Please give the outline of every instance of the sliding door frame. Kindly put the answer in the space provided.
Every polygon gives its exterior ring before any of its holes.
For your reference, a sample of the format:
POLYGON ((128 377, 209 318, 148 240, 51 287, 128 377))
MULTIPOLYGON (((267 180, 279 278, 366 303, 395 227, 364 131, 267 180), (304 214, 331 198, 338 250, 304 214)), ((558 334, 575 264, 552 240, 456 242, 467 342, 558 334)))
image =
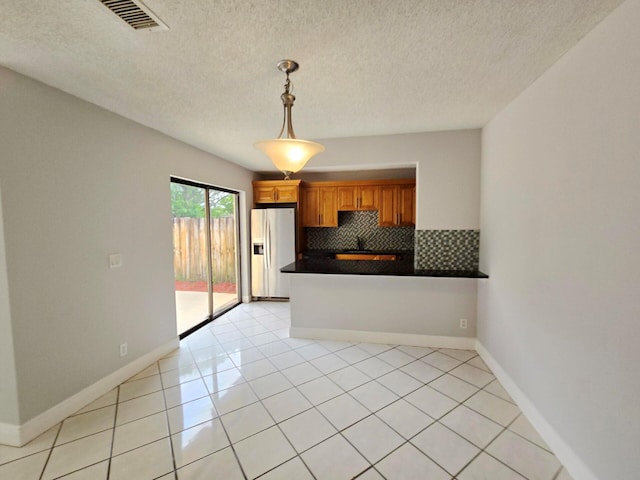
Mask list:
POLYGON ((170 176, 170 183, 176 183, 193 187, 204 189, 205 195, 205 219, 207 231, 206 237, 207 249, 207 264, 208 268, 207 283, 208 293, 209 313, 203 321, 179 334, 179 338, 182 339, 193 333, 214 320, 242 303, 242 277, 241 266, 242 244, 240 222, 241 222, 240 207, 240 192, 225 188, 185 179, 178 177, 170 176), (237 296, 236 303, 220 311, 214 313, 213 295, 213 280, 212 275, 213 265, 211 253, 212 248, 211 229, 211 221, 210 190, 220 191, 234 195, 235 227, 236 242, 235 247, 236 253, 235 257, 236 283, 237 296))

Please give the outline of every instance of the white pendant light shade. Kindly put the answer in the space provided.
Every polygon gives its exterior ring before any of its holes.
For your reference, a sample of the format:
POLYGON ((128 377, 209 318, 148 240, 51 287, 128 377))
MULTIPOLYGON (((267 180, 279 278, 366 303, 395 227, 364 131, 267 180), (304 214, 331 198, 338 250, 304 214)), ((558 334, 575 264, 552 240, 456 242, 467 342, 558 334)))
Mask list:
POLYGON ((291 111, 296 97, 290 92, 291 84, 289 78, 289 74, 298 70, 299 66, 294 60, 281 60, 277 65, 278 69, 286 74, 285 90, 281 97, 284 109, 283 124, 278 138, 256 142, 254 146, 265 153, 276 167, 285 174, 285 179, 289 179, 290 174, 300 171, 311 157, 326 150, 323 145, 310 141, 297 139, 294 133, 291 116, 291 111), (286 133, 286 137, 282 136, 286 133))
POLYGON ((271 160, 277 169, 283 172, 289 172, 293 173, 297 172, 303 168, 310 158, 324 151, 325 147, 321 144, 310 141, 297 139, 281 138, 256 142, 254 146, 265 153, 271 160))

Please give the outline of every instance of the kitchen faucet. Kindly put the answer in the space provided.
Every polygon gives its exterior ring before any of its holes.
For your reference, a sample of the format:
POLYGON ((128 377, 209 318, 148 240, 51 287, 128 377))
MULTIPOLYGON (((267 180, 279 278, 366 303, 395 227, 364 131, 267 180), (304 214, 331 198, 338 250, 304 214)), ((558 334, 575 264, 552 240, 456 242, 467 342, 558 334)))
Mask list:
POLYGON ((357 240, 357 250, 364 250, 364 240, 360 237, 358 235, 357 240))

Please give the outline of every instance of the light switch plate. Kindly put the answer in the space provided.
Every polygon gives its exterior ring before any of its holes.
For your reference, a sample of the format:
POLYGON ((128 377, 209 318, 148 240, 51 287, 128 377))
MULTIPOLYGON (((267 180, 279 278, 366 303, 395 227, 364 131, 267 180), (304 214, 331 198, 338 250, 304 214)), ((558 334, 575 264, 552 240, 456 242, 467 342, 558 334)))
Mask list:
POLYGON ((109 257, 109 268, 114 268, 121 267, 123 264, 122 259, 122 255, 120 254, 110 254, 109 257))

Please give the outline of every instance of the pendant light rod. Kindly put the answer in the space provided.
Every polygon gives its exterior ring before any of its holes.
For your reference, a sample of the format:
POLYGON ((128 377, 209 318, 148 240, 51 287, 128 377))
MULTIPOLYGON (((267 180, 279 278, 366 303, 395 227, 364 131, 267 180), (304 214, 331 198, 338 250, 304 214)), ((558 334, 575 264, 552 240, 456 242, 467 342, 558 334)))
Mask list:
POLYGON ((282 138, 286 124, 287 130, 287 138, 292 139, 296 139, 292 124, 292 108, 295 101, 295 96, 290 93, 290 89, 291 83, 289 78, 289 74, 298 70, 299 68, 299 64, 292 60, 281 60, 277 65, 278 69, 286 74, 286 80, 284 86, 285 90, 281 97, 284 109, 283 124, 280 132, 278 138, 282 138))
POLYGON ((286 74, 285 90, 281 97, 284 111, 282 127, 276 139, 260 141, 255 143, 255 147, 263 151, 271 160, 278 170, 284 173, 286 179, 290 179, 290 175, 302 169, 308 160, 325 149, 321 144, 296 138, 293 128, 291 111, 296 98, 291 92, 291 82, 288 76, 299 69, 299 63, 288 59, 277 62, 277 68, 286 74), (286 138, 284 136, 286 127, 286 138))

